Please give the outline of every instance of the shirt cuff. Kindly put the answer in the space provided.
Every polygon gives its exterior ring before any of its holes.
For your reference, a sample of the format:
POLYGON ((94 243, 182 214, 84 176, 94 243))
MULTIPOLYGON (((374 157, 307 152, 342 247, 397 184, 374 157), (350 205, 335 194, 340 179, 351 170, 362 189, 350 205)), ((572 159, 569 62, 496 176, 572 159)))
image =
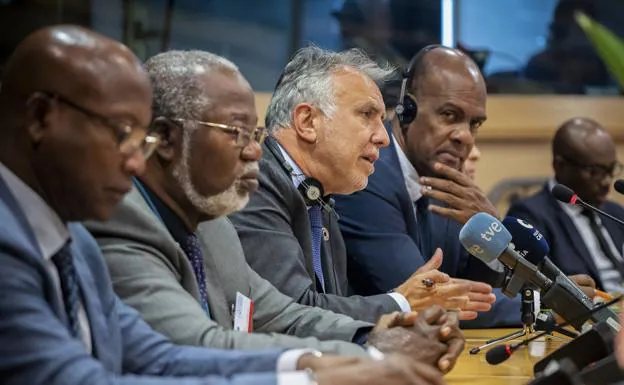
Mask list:
POLYGON ((387 294, 391 297, 392 297, 395 302, 396 302, 403 312, 411 312, 411 307, 408 301, 402 294, 395 292, 387 294))
POLYGON ((283 373, 279 373, 277 376, 277 385, 311 385, 313 384, 310 380, 309 374, 304 371, 295 371, 297 372, 283 373))
MULTIPOLYGON (((299 360, 302 356, 306 354, 311 354, 318 355, 321 353, 312 349, 291 349, 281 354, 277 362, 277 373, 288 372, 292 372, 297 371, 297 365, 299 360)), ((302 373, 306 374, 305 372, 302 373)))

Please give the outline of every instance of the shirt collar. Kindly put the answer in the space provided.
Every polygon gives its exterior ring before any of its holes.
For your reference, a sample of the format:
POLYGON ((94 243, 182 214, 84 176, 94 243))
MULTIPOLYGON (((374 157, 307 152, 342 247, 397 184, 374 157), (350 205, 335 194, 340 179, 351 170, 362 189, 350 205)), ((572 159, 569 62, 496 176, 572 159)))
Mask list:
POLYGON ((411 200, 411 201, 415 202, 419 200, 422 196, 421 190, 421 186, 419 182, 419 174, 409 160, 399 145, 395 137, 392 133, 393 144, 396 150, 398 157, 400 166, 405 182, 406 187, 411 200))
POLYGON ((66 243, 70 238, 68 230, 66 226, 56 212, 33 190, 9 169, 0 162, 0 175, 6 183, 11 193, 13 194, 26 218, 33 232, 42 256, 47 260, 51 259, 66 243))
POLYGON ((302 171, 296 163, 290 156, 287 151, 283 148, 279 142, 275 141, 277 146, 285 160, 289 165, 292 169, 291 178, 296 188, 302 183, 306 178, 302 171))

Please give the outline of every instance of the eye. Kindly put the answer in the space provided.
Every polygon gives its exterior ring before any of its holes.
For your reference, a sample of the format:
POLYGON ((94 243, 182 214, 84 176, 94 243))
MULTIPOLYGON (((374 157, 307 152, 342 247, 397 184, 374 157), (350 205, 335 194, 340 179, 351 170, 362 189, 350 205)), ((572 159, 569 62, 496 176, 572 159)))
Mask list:
POLYGON ((441 115, 444 120, 451 122, 455 121, 457 117, 457 113, 454 111, 450 110, 446 110, 441 113, 441 115))
POLYGON ((372 110, 365 110, 361 112, 362 116, 363 116, 368 119, 369 119, 373 118, 374 114, 374 111, 372 110))
POLYGON ((470 127, 473 132, 477 130, 482 126, 483 122, 484 121, 472 121, 470 127))

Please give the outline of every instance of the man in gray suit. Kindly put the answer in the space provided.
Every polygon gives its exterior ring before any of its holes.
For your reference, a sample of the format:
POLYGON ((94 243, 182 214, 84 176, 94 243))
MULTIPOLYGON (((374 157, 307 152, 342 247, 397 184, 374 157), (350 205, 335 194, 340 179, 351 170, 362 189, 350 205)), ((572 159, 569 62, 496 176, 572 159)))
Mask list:
MULTIPOLYGON (((89 223, 88 227, 102 248, 118 295, 141 313, 153 327, 178 343, 233 348, 255 348, 267 346, 303 347, 353 355, 366 355, 363 346, 373 325, 322 309, 299 305, 261 278, 247 265, 236 231, 224 215, 244 206, 257 185, 257 162, 261 154, 260 144, 264 138, 264 128, 256 128, 257 119, 253 91, 233 63, 210 53, 194 51, 186 52, 172 51, 152 57, 145 65, 154 90, 153 129, 164 137, 144 175, 135 181, 135 186, 107 223, 89 223), (253 330, 264 334, 248 333, 232 330, 233 326, 245 325, 251 317, 253 330), (253 301, 253 312, 243 303, 248 299, 253 301)), ((381 320, 368 339, 369 346, 377 345, 385 352, 399 351, 432 365, 443 360, 453 363, 463 346, 463 339, 452 314, 436 308, 415 317, 396 313, 381 320), (413 325, 415 332, 390 326, 413 325)))
MULTIPOLYGON (((389 138, 384 126, 385 108, 378 85, 392 74, 391 69, 382 69, 364 55, 354 50, 334 54, 317 48, 306 48, 299 51, 287 65, 277 85, 267 113, 266 124, 272 135, 265 141, 264 157, 260 162, 259 189, 244 209, 230 216, 239 234, 248 262, 253 269, 299 303, 324 308, 370 322, 385 313, 401 310, 406 311, 423 309, 436 303, 448 308, 466 309, 470 285, 450 280, 449 276, 437 270, 435 264, 441 261, 441 251, 436 251, 436 256, 390 293, 370 296, 349 295, 345 245, 340 232, 331 194, 349 194, 366 187, 368 177, 374 170, 374 163, 379 157, 379 148, 388 146, 389 138)), ((389 248, 388 253, 397 252, 389 248)), ((489 302, 483 304, 489 309, 489 302)))

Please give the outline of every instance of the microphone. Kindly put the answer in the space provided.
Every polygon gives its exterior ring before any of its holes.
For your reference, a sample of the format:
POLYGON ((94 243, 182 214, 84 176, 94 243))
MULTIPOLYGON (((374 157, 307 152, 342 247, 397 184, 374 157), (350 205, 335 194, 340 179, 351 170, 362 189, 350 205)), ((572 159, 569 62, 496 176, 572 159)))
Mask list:
POLYGON ((577 195, 570 189, 566 186, 561 184, 557 184, 552 188, 551 193, 556 199, 562 202, 574 205, 578 204, 589 209, 622 225, 624 225, 624 221, 621 220, 585 202, 577 195))
POLYGON ((486 213, 481 212, 476 214, 467 221, 460 231, 459 238, 460 242, 469 253, 487 264, 497 259, 512 271, 514 275, 524 282, 529 282, 542 291, 546 291, 552 286, 553 282, 541 273, 536 266, 532 264, 522 257, 510 244, 512 237, 509 232, 498 219, 486 213))
MULTIPOLYGON (((559 280, 562 286, 573 295, 579 299, 586 309, 592 309, 594 306, 593 300, 589 297, 552 262, 548 256, 549 246, 543 235, 533 226, 529 223, 520 219, 509 216, 503 220, 503 225, 509 230, 512 235, 513 242, 517 251, 530 262, 536 265, 545 276, 554 281, 559 280)), ((591 318, 595 323, 605 321, 610 325, 617 324, 619 327, 618 315, 610 309, 604 309, 604 310, 594 313, 591 318)))
POLYGON ((618 193, 623 194, 624 194, 624 181, 623 179, 619 179, 614 182, 614 188, 618 193))
MULTIPOLYGON (((539 333, 532 337, 515 344, 508 344, 495 346, 486 353, 486 361, 492 365, 497 365, 507 360, 515 351, 533 341, 551 332, 547 330, 539 333)), ((609 301, 601 304, 583 314, 575 319, 556 325, 557 327, 561 328, 565 327, 585 318, 585 319, 590 317, 595 313, 609 307, 618 302, 624 297, 624 295, 621 295, 609 301)))
MULTIPOLYGON (((592 315, 587 312, 592 309, 593 303, 584 300, 585 296, 579 296, 577 292, 578 286, 570 287, 566 282, 567 278, 564 274, 557 275, 555 279, 550 279, 538 270, 537 266, 528 261, 514 249, 516 245, 510 244, 512 236, 499 220, 487 213, 476 213, 462 228, 459 235, 460 241, 469 253, 487 263, 497 258, 513 272, 511 280, 515 278, 523 285, 528 281, 540 290, 542 303, 553 310, 567 321, 576 320, 570 324, 580 331, 584 323, 592 315), (577 318, 582 315, 587 318, 577 318)), ((608 315, 606 320, 614 330, 619 330, 619 323, 608 315)))

